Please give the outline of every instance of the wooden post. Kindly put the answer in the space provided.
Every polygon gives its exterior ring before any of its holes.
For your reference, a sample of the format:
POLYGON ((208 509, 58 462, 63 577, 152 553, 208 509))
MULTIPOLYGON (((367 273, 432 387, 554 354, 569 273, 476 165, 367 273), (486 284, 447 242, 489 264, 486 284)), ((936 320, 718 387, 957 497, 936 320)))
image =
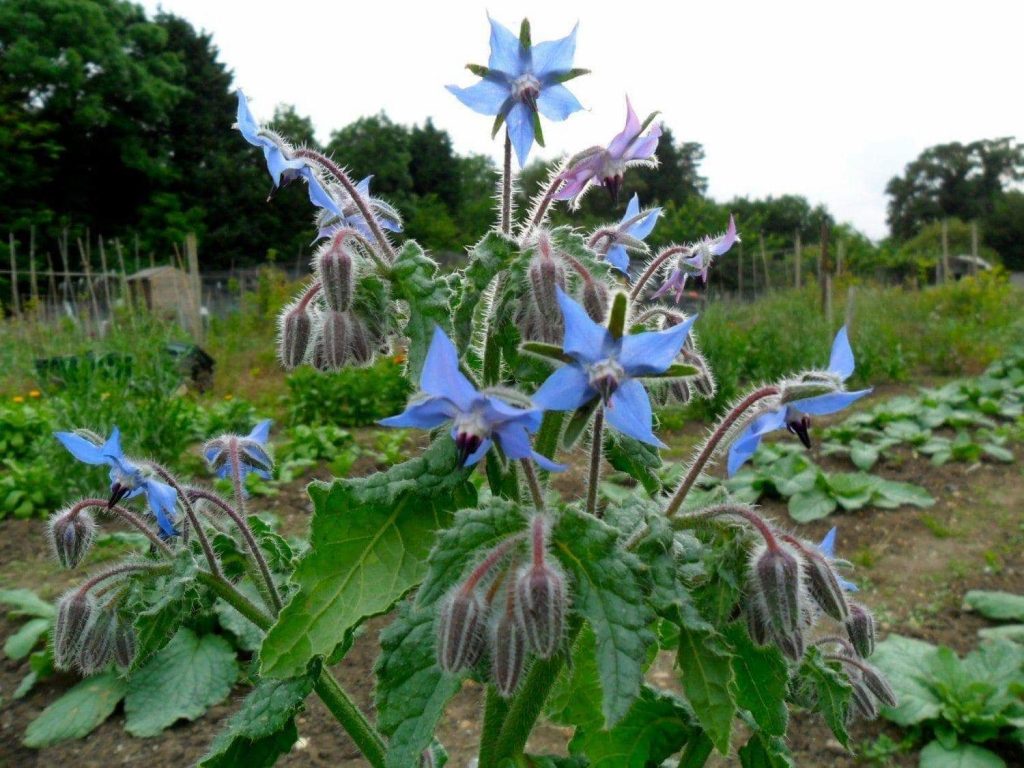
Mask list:
POLYGON ((46 249, 46 257, 48 273, 48 303, 52 303, 55 307, 58 303, 57 289, 54 268, 50 251, 46 249))
POLYGON ((949 248, 948 241, 948 220, 944 217, 941 224, 942 268, 942 275, 943 282, 949 282, 950 278, 949 248))
POLYGON ((799 290, 802 286, 802 249, 801 234, 799 228, 795 232, 795 288, 799 290))
POLYGON ((103 275, 103 286, 106 300, 107 310, 113 320, 113 309, 112 300, 109 283, 108 266, 105 253, 105 246, 102 236, 99 237, 99 250, 103 275))
POLYGON ((29 256, 30 278, 30 296, 32 300, 33 307, 37 307, 39 303, 39 294, 35 261, 35 229, 34 225, 30 225, 30 239, 29 256))
POLYGON ((852 326, 854 315, 855 289, 856 291, 855 285, 850 285, 848 289, 845 311, 845 325, 849 331, 852 326))
POLYGON ((836 264, 835 273, 837 276, 842 275, 844 270, 845 250, 845 240, 839 240, 837 244, 836 264))
POLYGON ((64 270, 64 289, 63 291, 65 304, 69 302, 70 286, 69 250, 68 243, 68 230, 65 228, 58 239, 58 245, 64 270))
POLYGON ((204 337, 201 308, 202 304, 201 287, 201 281, 198 262, 197 241, 194 233, 190 233, 186 236, 185 245, 185 250, 188 263, 188 271, 190 279, 191 307, 193 330, 194 337, 198 343, 203 343, 204 337))
MULTIPOLYGON (((133 309, 132 302, 128 285, 123 250, 119 240, 115 239, 114 244, 119 266, 119 285, 122 299, 129 309, 133 309)), ((134 317, 134 312, 129 312, 129 317, 134 317)))
POLYGON ((90 263, 87 255, 88 251, 82 242, 81 238, 77 238, 77 242, 84 269, 87 288, 89 295, 94 321, 98 325, 100 316, 97 298, 95 292, 90 263))
POLYGON ((771 292, 771 282, 763 234, 763 232, 759 232, 759 246, 760 254, 764 271, 765 283, 766 292, 771 292))
POLYGON ((978 229, 977 220, 971 222, 971 254, 972 258, 970 271, 972 276, 977 274, 978 268, 979 251, 978 238, 978 229))
POLYGON ((16 259, 16 250, 13 232, 9 232, 10 278, 11 276, 11 301, 12 311, 15 317, 20 317, 20 300, 18 292, 18 281, 16 259))
POLYGON ((741 302, 743 299, 743 291, 744 287, 743 282, 743 256, 744 252, 743 243, 741 239, 739 243, 737 265, 738 296, 741 302))
POLYGON ((830 267, 828 258, 829 232, 827 223, 824 220, 821 225, 820 234, 820 245, 818 259, 818 277, 821 294, 821 308, 826 317, 830 314, 830 290, 829 279, 830 267))

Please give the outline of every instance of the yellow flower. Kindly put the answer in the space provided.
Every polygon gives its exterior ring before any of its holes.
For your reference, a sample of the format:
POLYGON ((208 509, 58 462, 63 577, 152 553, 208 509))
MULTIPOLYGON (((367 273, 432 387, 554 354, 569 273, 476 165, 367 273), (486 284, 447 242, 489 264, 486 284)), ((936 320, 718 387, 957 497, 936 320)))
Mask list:
POLYGON ((18 403, 23 403, 26 399, 22 396, 18 395, 12 397, 13 402, 18 403))
POLYGON ((104 392, 100 394, 101 400, 102 401, 104 401, 110 397, 110 393, 108 392, 104 392))
POLYGON ((233 395, 229 393, 223 396, 225 401, 229 401, 233 399, 233 395))
POLYGON ((29 396, 32 398, 39 398, 41 395, 40 391, 34 389, 29 391, 29 396))

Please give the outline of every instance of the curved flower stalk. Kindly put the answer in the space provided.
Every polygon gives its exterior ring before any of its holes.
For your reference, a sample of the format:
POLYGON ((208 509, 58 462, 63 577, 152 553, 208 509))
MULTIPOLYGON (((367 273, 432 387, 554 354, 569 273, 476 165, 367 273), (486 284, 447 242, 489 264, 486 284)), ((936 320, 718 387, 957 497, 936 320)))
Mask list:
POLYGON ((855 362, 845 326, 837 334, 833 343, 828 370, 820 374, 812 374, 801 381, 791 383, 790 390, 797 391, 803 387, 828 390, 822 394, 791 400, 786 395, 786 387, 783 386, 776 406, 758 416, 739 434, 730 447, 728 461, 728 472, 731 477, 754 453, 764 435, 783 428, 798 436, 806 448, 811 446, 809 431, 811 416, 831 414, 840 411, 871 392, 871 388, 852 392, 845 391, 842 384, 853 374, 855 362))
POLYGON ((742 240, 737 233, 734 218, 731 214, 727 229, 723 234, 714 237, 708 236, 686 248, 664 282, 653 295, 652 298, 658 298, 667 294, 673 294, 677 304, 681 300, 688 277, 692 275, 699 276, 702 282, 706 283, 709 269, 714 259, 727 253, 735 243, 742 240))
POLYGON ((544 469, 551 471, 562 471, 564 467, 551 461, 533 450, 528 435, 538 430, 542 414, 536 408, 524 409, 511 406, 499 397, 479 392, 460 370, 458 353, 450 339, 439 327, 435 327, 434 335, 425 361, 420 381, 421 396, 413 400, 402 414, 379 421, 382 426, 432 429, 448 422, 452 422, 451 433, 459 452, 460 466, 474 466, 495 443, 510 459, 531 459, 544 469))
POLYGON ((173 521, 176 515, 177 494, 174 488, 158 479, 156 474, 150 467, 138 464, 124 455, 120 445, 120 430, 115 426, 106 442, 98 444, 74 432, 59 432, 54 435, 68 451, 78 460, 88 464, 97 465, 105 464, 110 466, 111 494, 109 508, 123 499, 130 499, 144 494, 164 536, 171 537, 177 534, 173 521))
POLYGON ((576 28, 565 38, 532 45, 528 20, 523 20, 519 38, 501 24, 488 17, 491 28, 489 66, 469 65, 470 70, 482 78, 480 82, 465 88, 448 84, 447 89, 469 108, 481 114, 496 116, 492 137, 505 122, 521 168, 525 166, 534 141, 544 146, 539 115, 555 121, 562 121, 583 107, 563 83, 587 72, 572 67, 576 43, 576 28))
POLYGON ((258 423, 247 436, 229 435, 222 435, 207 442, 202 450, 205 459, 218 478, 225 478, 238 474, 243 481, 248 474, 253 473, 265 479, 270 479, 273 466, 273 461, 267 448, 272 420, 267 419, 258 423))
POLYGON ((647 247, 643 242, 653 230, 662 211, 659 206, 641 211, 638 194, 634 194, 630 200, 625 213, 618 226, 601 229, 590 239, 593 245, 601 244, 599 251, 614 268, 628 276, 630 271, 630 260, 629 251, 647 252, 647 247))
POLYGON ((567 168, 560 174, 563 184, 554 196, 556 200, 570 200, 573 208, 577 207, 582 196, 593 183, 599 183, 607 188, 613 200, 617 200, 627 168, 635 166, 652 167, 658 165, 655 153, 661 133, 661 123, 653 125, 645 136, 640 136, 652 122, 657 113, 652 113, 642 124, 626 96, 627 114, 625 128, 612 139, 607 148, 595 147, 580 153, 570 161, 567 168))
MULTIPOLYGON (((345 229, 354 229, 368 240, 373 237, 372 230, 354 200, 340 184, 330 184, 327 191, 337 203, 342 212, 340 216, 327 209, 319 211, 316 218, 318 231, 315 241, 329 237, 345 229)), ((369 187, 373 176, 369 175, 356 184, 356 189, 371 211, 379 227, 387 232, 402 233, 402 221, 400 213, 386 201, 371 196, 369 187)))

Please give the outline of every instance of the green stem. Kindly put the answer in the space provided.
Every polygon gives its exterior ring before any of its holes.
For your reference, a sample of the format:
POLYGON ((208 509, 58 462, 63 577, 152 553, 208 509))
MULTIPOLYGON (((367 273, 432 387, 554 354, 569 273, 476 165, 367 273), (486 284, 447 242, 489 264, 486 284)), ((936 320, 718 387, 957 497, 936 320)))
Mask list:
POLYGON ((597 495, 603 451, 603 439, 604 411, 603 407, 599 407, 596 411, 593 424, 592 445, 587 492, 586 510, 589 514, 597 516, 597 495))
POLYGON ((205 571, 199 571, 198 580, 208 587, 250 621, 262 630, 267 631, 273 623, 273 618, 266 613, 239 591, 229 582, 222 578, 205 571))
POLYGON ((535 450, 542 455, 553 460, 558 444, 558 440, 565 412, 557 411, 545 411, 535 443, 535 450))
POLYGON ((505 235, 510 234, 511 228, 512 171, 512 145, 508 129, 506 129, 502 183, 501 216, 501 230, 505 235))
POLYGON ((520 461, 526 478, 535 508, 539 511, 544 511, 545 505, 542 491, 534 467, 530 458, 525 458, 520 461))
POLYGON ((478 768, 492 768, 495 764, 495 753, 496 741, 505 722, 509 709, 508 701, 499 695, 494 685, 488 684, 486 688, 483 723, 479 746, 478 768))

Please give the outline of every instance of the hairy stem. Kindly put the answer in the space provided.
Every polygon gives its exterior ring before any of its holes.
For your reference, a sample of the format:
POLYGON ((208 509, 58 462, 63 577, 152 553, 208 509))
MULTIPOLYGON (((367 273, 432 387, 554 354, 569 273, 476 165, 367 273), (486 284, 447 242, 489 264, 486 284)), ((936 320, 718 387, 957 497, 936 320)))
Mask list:
POLYGON ((779 547, 775 532, 770 524, 762 517, 746 505, 729 503, 723 503, 704 508, 694 513, 676 519, 673 524, 676 529, 690 528, 698 524, 720 517, 740 517, 754 527, 762 537, 769 548, 775 550, 779 547))
POLYGON ((478 768, 492 768, 495 764, 495 753, 496 743, 507 716, 509 709, 508 701, 502 697, 498 693, 494 685, 488 684, 486 688, 483 723, 482 727, 478 757, 478 768))
POLYGON ((501 231, 505 234, 510 234, 511 230, 512 186, 512 145, 509 132, 506 127, 504 149, 504 160, 502 182, 501 213, 501 231))
POLYGON ((222 577, 221 568, 208 538, 202 528, 194 508, 185 491, 172 474, 161 465, 151 462, 150 466, 170 485, 174 488, 180 498, 187 517, 191 525, 195 530, 212 574, 218 577, 222 577))
POLYGON ((78 587, 76 591, 78 595, 84 595, 101 583, 110 579, 116 578, 128 573, 146 571, 156 574, 169 572, 173 568, 170 564, 124 563, 106 570, 89 578, 78 587))
POLYGON ((157 550, 167 557, 173 557, 173 553, 170 547, 137 515, 121 505, 108 506, 108 500, 96 498, 89 498, 79 502, 73 506, 68 516, 75 518, 82 509, 97 508, 118 516, 145 535, 157 550))
POLYGON ((520 460, 529 488, 535 508, 539 511, 544 511, 545 505, 541 488, 531 459, 525 458, 520 460))
POLYGON ((244 595, 232 584, 223 577, 214 575, 204 571, 200 571, 197 577, 199 581, 209 588, 219 597, 223 599, 247 619, 264 631, 268 631, 274 621, 272 617, 261 609, 244 595))
POLYGON ((666 260, 677 254, 684 253, 689 253, 691 249, 685 246, 673 246, 659 253, 650 263, 634 285, 630 293, 630 300, 637 300, 640 296, 644 287, 666 260))
POLYGON ((564 412, 558 411, 546 411, 543 416, 540 428, 535 441, 535 450, 542 455, 553 460, 557 448, 558 440, 564 418, 564 412))
POLYGON ((774 385, 760 388, 750 393, 726 414, 705 443, 700 453, 691 465, 684 478, 670 500, 664 514, 670 518, 677 513, 690 490, 719 445, 721 441, 739 419, 752 407, 762 400, 777 395, 779 391, 774 385))
POLYGON ((591 453, 587 491, 586 509, 589 514, 597 516, 597 492, 600 475, 601 463, 603 451, 604 408, 599 406, 595 413, 593 427, 591 453))

